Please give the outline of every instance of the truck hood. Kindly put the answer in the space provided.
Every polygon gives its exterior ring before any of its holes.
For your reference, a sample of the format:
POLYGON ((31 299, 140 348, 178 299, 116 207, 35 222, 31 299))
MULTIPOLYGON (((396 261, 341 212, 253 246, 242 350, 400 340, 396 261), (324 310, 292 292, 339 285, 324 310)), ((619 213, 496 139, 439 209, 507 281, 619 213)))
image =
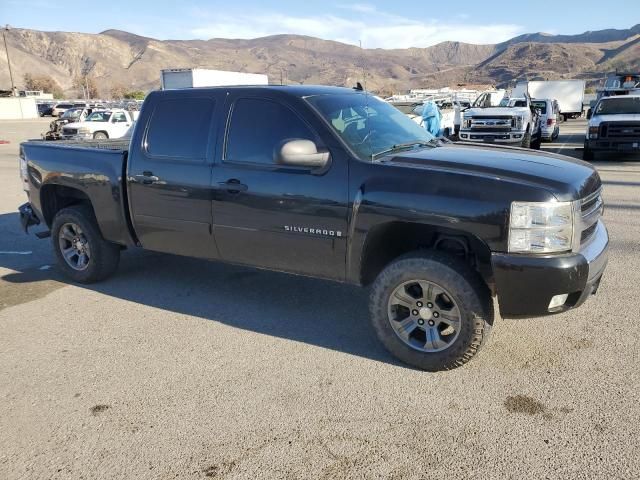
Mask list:
POLYGON ((87 128, 91 131, 92 131, 98 127, 103 126, 109 122, 76 122, 72 123, 69 123, 63 126, 66 128, 87 128))
POLYGON ((612 114, 608 115, 598 115, 591 118, 589 122, 589 126, 597 126, 604 122, 629 122, 640 121, 640 114, 612 114))
POLYGON ((487 108, 472 108, 465 111, 464 114, 465 117, 485 116, 507 116, 526 115, 530 112, 528 108, 524 107, 489 107, 487 108))
POLYGON ((434 168, 460 172, 464 174, 480 176, 530 185, 547 190, 559 201, 570 201, 586 197, 601 187, 601 180, 596 170, 590 164, 566 156, 511 147, 487 146, 480 144, 463 144, 455 143, 438 147, 399 153, 387 158, 389 163, 414 168, 434 168))

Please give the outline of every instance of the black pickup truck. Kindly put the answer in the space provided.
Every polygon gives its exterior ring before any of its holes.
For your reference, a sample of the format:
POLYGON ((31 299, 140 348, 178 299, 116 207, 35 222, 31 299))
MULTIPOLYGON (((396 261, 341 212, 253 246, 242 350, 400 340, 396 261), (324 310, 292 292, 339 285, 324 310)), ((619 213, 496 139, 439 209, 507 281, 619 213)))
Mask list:
POLYGON ((403 361, 426 370, 450 369, 466 363, 487 339, 494 317, 494 297, 504 317, 533 317, 562 312, 581 305, 598 287, 608 259, 608 235, 602 220, 601 180, 591 165, 565 157, 515 148, 452 143, 435 139, 392 106, 361 90, 329 87, 299 86, 263 86, 195 89, 155 92, 148 96, 129 144, 116 142, 48 143, 33 141, 21 144, 21 176, 30 201, 19 209, 24 229, 37 223, 47 227, 39 236, 50 235, 61 268, 74 282, 96 282, 115 272, 122 249, 135 247, 371 286, 370 314, 375 331, 385 346, 403 361))

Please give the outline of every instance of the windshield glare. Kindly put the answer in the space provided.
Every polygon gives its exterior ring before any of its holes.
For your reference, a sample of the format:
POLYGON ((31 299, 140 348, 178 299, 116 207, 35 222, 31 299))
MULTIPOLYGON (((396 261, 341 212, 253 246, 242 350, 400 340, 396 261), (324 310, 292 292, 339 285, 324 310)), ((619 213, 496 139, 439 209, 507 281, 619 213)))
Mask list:
POLYGON ((609 98, 600 102, 597 106, 595 112, 596 115, 616 114, 640 114, 640 97, 617 97, 615 98, 609 98))
POLYGON ((398 145, 433 141, 435 137, 393 106, 371 95, 355 94, 324 95, 314 96, 305 99, 315 107, 333 129, 361 159, 371 160, 373 156, 398 145))
POLYGON ((88 122, 108 122, 111 116, 111 112, 94 112, 85 120, 88 122))
POLYGON ((82 110, 68 110, 60 117, 64 119, 71 118, 76 118, 80 116, 82 110))

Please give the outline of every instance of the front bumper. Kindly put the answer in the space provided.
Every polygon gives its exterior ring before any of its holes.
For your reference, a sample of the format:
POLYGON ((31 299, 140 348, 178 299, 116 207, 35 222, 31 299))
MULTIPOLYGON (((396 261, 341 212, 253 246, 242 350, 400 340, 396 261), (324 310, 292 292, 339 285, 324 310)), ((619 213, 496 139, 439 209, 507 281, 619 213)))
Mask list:
POLYGON ((492 143, 509 144, 521 144, 526 132, 522 131, 492 132, 482 132, 466 130, 461 130, 459 136, 460 140, 464 141, 492 143))
POLYGON ((640 138, 627 138, 613 139, 603 138, 601 139, 590 139, 585 142, 585 146, 592 151, 599 151, 622 152, 634 153, 635 152, 640 153, 640 138))
POLYGON ((557 255, 541 256, 496 253, 492 253, 492 263, 496 288, 501 315, 506 318, 529 317, 543 316, 562 312, 578 307, 597 291, 608 261, 608 250, 609 238, 605 225, 599 220, 595 235, 579 253, 557 255), (561 306, 550 310, 549 307, 552 297, 568 293, 567 301, 561 306))

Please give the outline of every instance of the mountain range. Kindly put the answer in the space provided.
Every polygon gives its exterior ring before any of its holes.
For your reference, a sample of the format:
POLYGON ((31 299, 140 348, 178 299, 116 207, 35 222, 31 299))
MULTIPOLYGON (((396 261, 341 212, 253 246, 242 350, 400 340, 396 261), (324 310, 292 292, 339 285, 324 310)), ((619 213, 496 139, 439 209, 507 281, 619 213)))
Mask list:
MULTIPOLYGON (((300 35, 278 35, 248 40, 230 39, 188 40, 158 40, 118 30, 109 30, 96 34, 65 32, 49 32, 16 28, 6 32, 15 83, 20 88, 25 74, 51 76, 69 96, 74 94, 72 78, 88 74, 95 79, 101 95, 107 97, 116 85, 131 90, 151 90, 159 87, 159 71, 164 68, 201 67, 268 74, 272 83, 326 84, 352 86, 366 78, 367 89, 383 94, 397 93, 410 89, 475 84, 503 86, 521 79, 544 79, 583 78, 592 86, 603 78, 604 73, 615 69, 640 70, 640 24, 629 29, 592 31, 576 35, 525 34, 501 43, 486 45, 476 45, 453 41, 445 42, 426 48, 392 49, 361 49, 357 46, 300 35)), ((0 55, 0 89, 8 89, 10 84, 5 55, 0 55)))

